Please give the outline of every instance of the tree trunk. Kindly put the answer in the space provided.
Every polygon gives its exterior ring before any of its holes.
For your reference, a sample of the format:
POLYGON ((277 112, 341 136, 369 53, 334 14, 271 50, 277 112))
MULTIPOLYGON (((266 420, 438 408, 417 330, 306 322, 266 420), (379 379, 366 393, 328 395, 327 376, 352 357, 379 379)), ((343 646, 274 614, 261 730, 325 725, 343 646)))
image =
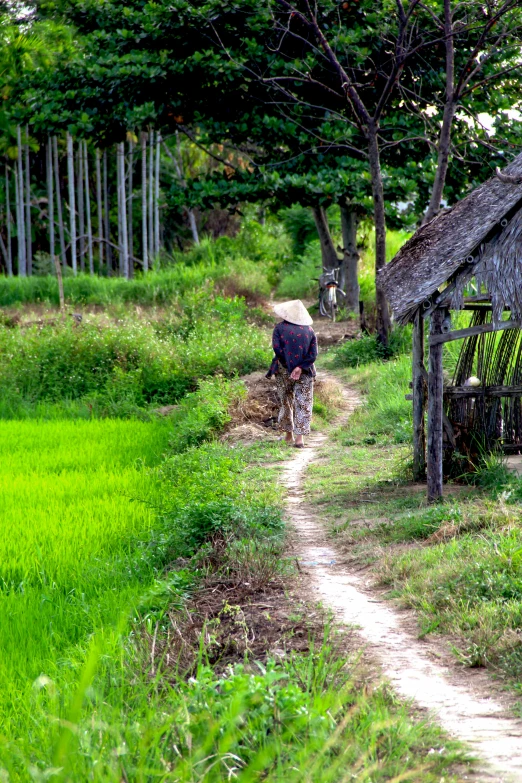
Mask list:
POLYGON ((28 141, 29 137, 29 126, 26 126, 25 163, 25 225, 26 247, 26 271, 29 276, 32 272, 32 237, 31 214, 31 196, 30 173, 30 160, 29 145, 28 141))
POLYGON ((25 226, 24 201, 23 155, 21 135, 21 129, 19 125, 17 128, 17 148, 18 152, 17 165, 16 211, 17 213, 17 241, 18 263, 18 274, 22 277, 26 277, 26 249, 25 226))
POLYGON ((107 150, 105 149, 103 153, 103 192, 104 204, 105 238, 107 241, 107 274, 110 278, 112 271, 112 248, 110 242, 110 225, 109 202, 108 173, 107 169, 108 165, 107 160, 107 150))
POLYGON ((359 314, 359 291, 358 270, 359 254, 357 250, 357 217, 354 211, 350 209, 348 204, 340 204, 342 237, 343 241, 343 259, 341 264, 340 283, 341 287, 345 292, 346 296, 341 298, 342 302, 351 313, 359 314))
POLYGON ((193 210, 189 208, 187 211, 188 213, 189 224, 192 232, 193 240, 195 245, 199 245, 200 243, 197 225, 195 215, 193 210))
POLYGON ((84 273, 85 267, 85 243, 84 239, 85 231, 84 208, 84 190, 83 183, 84 179, 83 164, 83 141, 79 140, 77 150, 77 196, 78 218, 78 227, 79 237, 78 241, 79 251, 80 270, 84 273))
POLYGON ((54 171, 58 223, 60 246, 62 265, 65 270, 67 265, 65 242, 65 233, 64 229, 62 205, 60 182, 57 136, 52 139, 53 143, 54 171))
POLYGON ((121 258, 120 271, 127 280, 129 277, 128 232, 126 202, 125 173, 125 146, 123 141, 118 146, 117 155, 119 174, 119 220, 121 235, 121 258))
MULTIPOLYGON (((176 131, 176 155, 174 155, 163 140, 163 148, 174 164, 179 182, 181 187, 185 190, 187 186, 184 174, 180 140, 178 131, 176 131)), ((191 208, 186 207, 190 228, 195 246, 200 244, 196 218, 194 212, 191 208)))
POLYGON ((146 133, 141 132, 141 175, 142 179, 141 186, 142 229, 142 252, 143 272, 148 271, 148 246, 147 223, 147 138, 146 133))
POLYGON ((127 212, 128 237, 129 269, 128 267, 129 278, 133 277, 134 266, 133 257, 134 259, 133 246, 133 162, 134 143, 131 137, 128 146, 129 168, 128 181, 127 212))
POLYGON ((75 194, 74 167, 74 152, 72 136, 67 131, 67 153, 68 175, 69 206, 70 222, 71 263, 73 274, 77 275, 77 250, 76 243, 77 239, 76 230, 76 217, 75 194))
POLYGON ((96 147, 95 154, 96 178, 96 191, 97 213, 98 243, 99 272, 101 273, 103 266, 103 257, 104 259, 103 244, 104 235, 103 226, 102 188, 101 171, 101 155, 100 150, 96 147))
POLYGON ((159 257, 160 245, 160 228, 159 205, 160 169, 160 159, 161 137, 160 133, 157 131, 156 136, 155 149, 156 153, 155 174, 154 207, 154 253, 156 257, 159 257))
POLYGON ((3 256, 6 269, 7 271, 8 265, 8 260, 7 249, 5 244, 1 232, 0 235, 0 248, 2 255, 3 256))
POLYGON ((154 138, 154 133, 153 129, 150 129, 149 134, 149 175, 148 210, 148 248, 150 261, 152 261, 154 256, 154 211, 153 207, 154 187, 154 162, 153 158, 154 148, 153 144, 154 138))
POLYGON ((320 242, 322 259, 323 271, 334 269, 339 266, 339 260, 330 232, 325 209, 321 206, 313 206, 312 211, 318 234, 320 242))
POLYGON ((49 243, 49 251, 54 265, 55 253, 55 237, 54 214, 53 164, 52 143, 51 137, 49 135, 47 146, 47 186, 48 208, 49 243))
POLYGON ((85 199, 86 221, 86 227, 88 250, 89 272, 92 276, 94 274, 93 253, 93 240, 92 231, 91 212, 90 197, 89 176, 88 155, 87 144, 84 139, 83 144, 84 170, 85 182, 85 199))
POLYGON ((9 167, 6 162, 5 167, 6 191, 6 211, 7 233, 7 273, 9 277, 13 276, 12 254, 11 223, 12 219, 10 205, 9 181, 10 177, 9 167))
POLYGON ((384 346, 388 345, 389 334, 391 327, 391 320, 388 305, 379 278, 379 272, 386 264, 386 227, 382 175, 376 125, 372 122, 368 124, 367 134, 369 157, 369 162, 372 185, 372 192, 374 208, 375 244, 375 272, 377 323, 377 332, 379 340, 384 346))
POLYGON ((429 205, 423 223, 429 222, 439 212, 449 164, 452 125, 456 109, 456 104, 454 90, 454 50, 453 23, 451 9, 451 0, 444 0, 444 38, 446 50, 446 92, 443 119, 439 136, 437 168, 429 205))

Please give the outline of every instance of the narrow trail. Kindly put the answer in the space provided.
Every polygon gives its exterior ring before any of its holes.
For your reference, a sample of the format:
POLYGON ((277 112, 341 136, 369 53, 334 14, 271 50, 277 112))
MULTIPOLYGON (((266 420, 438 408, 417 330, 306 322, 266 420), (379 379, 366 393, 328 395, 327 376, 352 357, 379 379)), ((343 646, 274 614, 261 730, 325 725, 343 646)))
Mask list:
MULTIPOLYGON (((318 451, 327 441, 326 434, 316 433, 309 437, 305 450, 295 450, 295 456, 284 465, 283 482, 288 491, 287 515, 296 535, 295 552, 311 582, 315 597, 333 610, 340 621, 356 627, 365 647, 401 697, 414 701, 418 707, 427 710, 448 733, 465 742, 480 761, 476 772, 467 779, 483 783, 522 783, 522 722, 512 717, 500 700, 489 696, 487 688, 487 677, 475 678, 465 670, 442 665, 430 651, 429 646, 418 639, 414 629, 408 628, 400 612, 374 590, 370 580, 348 564, 344 563, 313 508, 307 504, 303 486, 306 468, 318 458, 318 451)), ((360 402, 355 394, 345 389, 346 418, 360 402)))

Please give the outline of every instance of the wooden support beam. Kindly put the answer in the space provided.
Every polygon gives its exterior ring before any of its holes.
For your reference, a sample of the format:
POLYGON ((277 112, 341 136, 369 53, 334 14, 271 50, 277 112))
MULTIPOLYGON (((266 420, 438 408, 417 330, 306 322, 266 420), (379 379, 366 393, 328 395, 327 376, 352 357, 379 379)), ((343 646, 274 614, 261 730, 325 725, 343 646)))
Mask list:
POLYGON ((497 385, 483 387, 457 386, 446 387, 444 390, 444 396, 452 399, 459 398, 494 397, 515 397, 522 396, 522 385, 511 386, 497 385))
POLYGON ((426 386, 424 376, 426 372, 424 365, 424 323, 421 313, 417 311, 413 327, 412 366, 413 432, 413 473, 415 482, 425 479, 426 468, 424 415, 426 399, 426 386))
POLYGON ((447 335, 442 335, 442 326, 445 316, 445 309, 439 308, 432 313, 431 320, 428 383, 428 437, 427 460, 427 474, 428 502, 436 502, 442 497, 443 485, 443 369, 442 363, 443 345, 442 341, 434 342, 433 338, 447 335))
POLYGON ((456 340, 487 333, 509 329, 521 329, 521 323, 514 321, 504 321, 498 324, 487 323, 445 333, 431 333, 429 339, 429 346, 437 345, 456 340))

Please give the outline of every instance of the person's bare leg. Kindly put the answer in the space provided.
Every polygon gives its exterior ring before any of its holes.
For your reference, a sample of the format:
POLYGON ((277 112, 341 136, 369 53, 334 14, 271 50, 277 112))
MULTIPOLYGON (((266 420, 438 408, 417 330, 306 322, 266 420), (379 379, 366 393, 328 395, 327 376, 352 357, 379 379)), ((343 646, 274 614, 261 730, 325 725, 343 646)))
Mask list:
POLYGON ((303 436, 304 435, 296 435, 295 440, 295 445, 297 446, 304 445, 303 436))
POLYGON ((293 443, 293 433, 291 432, 286 432, 285 435, 285 442, 290 444, 293 443))

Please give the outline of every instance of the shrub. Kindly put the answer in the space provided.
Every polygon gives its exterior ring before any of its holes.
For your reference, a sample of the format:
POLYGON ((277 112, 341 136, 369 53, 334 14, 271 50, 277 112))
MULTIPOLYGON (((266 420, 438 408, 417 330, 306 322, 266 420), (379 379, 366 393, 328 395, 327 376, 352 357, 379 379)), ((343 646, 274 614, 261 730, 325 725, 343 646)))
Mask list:
POLYGON ((200 308, 196 297, 188 297, 186 313, 175 312, 167 322, 159 324, 127 319, 114 324, 93 317, 79 326, 66 322, 42 328, 32 327, 23 330, 0 328, 0 416, 13 416, 23 405, 68 400, 85 400, 96 413, 132 410, 149 405, 175 402, 197 387, 198 379, 219 373, 229 377, 264 367, 271 358, 264 332, 246 323, 244 301, 208 296, 200 308))
POLYGON ((396 327, 390 334, 388 346, 383 346, 379 341, 376 335, 368 335, 356 340, 347 341, 337 348, 334 355, 334 366, 354 368, 380 360, 386 360, 404 353, 409 353, 411 349, 411 328, 396 327))

